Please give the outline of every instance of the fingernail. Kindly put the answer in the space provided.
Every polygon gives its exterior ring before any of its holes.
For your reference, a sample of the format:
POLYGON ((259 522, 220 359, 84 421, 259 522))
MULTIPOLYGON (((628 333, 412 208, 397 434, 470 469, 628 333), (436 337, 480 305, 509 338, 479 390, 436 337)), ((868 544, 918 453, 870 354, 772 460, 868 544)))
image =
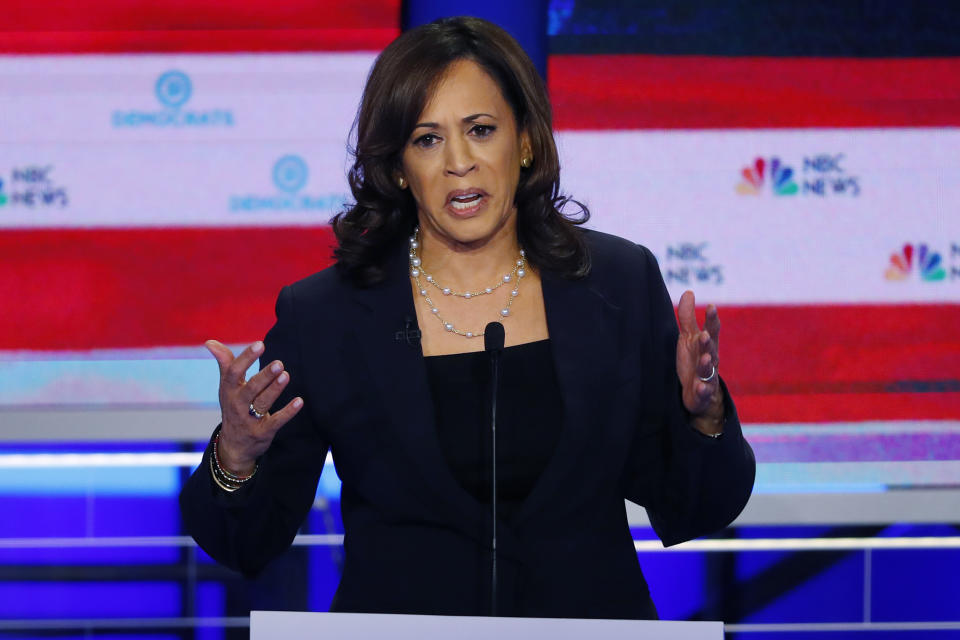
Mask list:
POLYGON ((293 404, 294 407, 299 409, 303 404, 303 400, 299 397, 294 399, 293 404))
POLYGON ((252 351, 255 353, 259 353, 263 350, 264 346, 262 341, 257 341, 252 347, 252 351))
POLYGON ((289 378, 288 374, 285 371, 284 373, 280 375, 277 379, 277 383, 282 385, 286 383, 289 378))
POLYGON ((282 369, 282 367, 280 363, 274 363, 271 367, 271 372, 275 374, 280 372, 282 369))

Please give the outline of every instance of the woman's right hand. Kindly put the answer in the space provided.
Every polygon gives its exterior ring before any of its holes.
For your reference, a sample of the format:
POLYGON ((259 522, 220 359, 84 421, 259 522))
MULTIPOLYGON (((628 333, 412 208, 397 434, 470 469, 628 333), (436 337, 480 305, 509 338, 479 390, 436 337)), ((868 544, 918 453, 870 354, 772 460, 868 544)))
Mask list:
POLYGON ((244 380, 246 372, 264 350, 263 342, 257 342, 249 346, 236 357, 230 349, 216 340, 209 340, 204 344, 217 360, 220 372, 219 399, 222 416, 222 424, 217 449, 220 464, 226 470, 238 476, 246 476, 253 472, 257 458, 266 451, 279 429, 298 413, 304 404, 302 398, 296 396, 283 408, 275 413, 268 412, 291 378, 280 361, 274 361, 248 380, 244 380), (258 418, 250 412, 251 406, 264 417, 258 418))

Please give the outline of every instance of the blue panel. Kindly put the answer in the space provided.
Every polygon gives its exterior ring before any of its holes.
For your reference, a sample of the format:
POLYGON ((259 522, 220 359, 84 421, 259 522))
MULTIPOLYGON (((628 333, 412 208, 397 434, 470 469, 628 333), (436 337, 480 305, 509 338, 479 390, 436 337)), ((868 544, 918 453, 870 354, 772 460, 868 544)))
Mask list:
MULTIPOLYGON (((339 582, 343 557, 343 546, 317 546, 310 549, 308 555, 308 582, 307 605, 310 610, 327 612, 339 582)), ((335 534, 343 532, 339 500, 328 500, 325 508, 315 508, 311 511, 305 524, 305 530, 318 534, 335 534)), ((330 470, 325 470, 325 474, 330 470)))
MULTIPOLYGON (((341 576, 340 564, 343 557, 343 546, 317 546, 309 548, 308 557, 308 582, 307 605, 311 611, 328 611, 341 576)), ((310 512, 306 525, 310 531, 321 534, 342 532, 342 524, 339 518, 339 502, 331 502, 326 512, 315 509, 310 512)))
MULTIPOLYGON (((739 622, 750 623, 815 622, 858 622, 863 620, 863 573, 864 569, 863 554, 856 552, 850 554, 804 583, 795 586, 782 596, 762 609, 752 613, 739 622)), ((803 552, 813 557, 814 552, 803 552)))
POLYGON ((954 621, 960 619, 960 549, 874 550, 872 554, 872 618, 876 621, 954 621))
POLYGON ((197 564, 205 564, 209 565, 218 564, 216 560, 215 560, 210 556, 200 547, 195 545, 194 548, 196 554, 195 557, 197 564))
MULTIPOLYGON (((201 617, 226 617, 226 595, 224 586, 217 582, 201 582, 197 584, 196 599, 196 616, 201 617)), ((214 627, 197 627, 194 637, 197 640, 223 640, 225 636, 225 629, 214 627)))
POLYGON ((334 500, 326 499, 318 493, 318 498, 310 512, 301 530, 302 533, 317 534, 343 534, 342 516, 339 499, 334 500))
POLYGON ((336 563, 335 555, 342 552, 342 548, 320 547, 314 547, 309 550, 308 559, 309 564, 307 601, 309 610, 314 611, 328 611, 340 580, 341 572, 336 563))
POLYGON ((176 494, 165 499, 157 498, 98 498, 93 503, 93 535, 106 536, 178 535, 180 531, 179 508, 176 494))
POLYGON ((105 548, 62 548, 40 549, 0 549, 0 564, 9 565, 60 565, 64 566, 75 565, 139 565, 172 564, 180 562, 180 549, 176 547, 109 547, 105 548))
POLYGON ((926 536, 938 537, 945 536, 958 536, 958 527, 945 524, 905 524, 901 523, 892 525, 879 534, 880 537, 892 537, 905 536, 909 537, 926 536))
POLYGON ((659 540, 659 539, 652 527, 646 526, 641 527, 630 527, 631 534, 634 540, 659 540))
POLYGON ((432 21, 438 18, 462 15, 476 16, 496 23, 507 31, 520 43, 534 63, 543 78, 546 78, 548 0, 527 0, 520 2, 513 0, 488 0, 480 3, 467 0, 407 0, 403 5, 403 26, 404 30, 432 21))
POLYGON ((19 453, 110 453, 125 452, 138 453, 161 452, 180 452, 182 447, 178 444, 167 441, 150 442, 146 441, 100 441, 92 442, 86 441, 66 442, 62 441, 50 442, 18 442, 14 444, 0 444, 0 454, 19 453))
POLYGON ((340 500, 341 482, 332 464, 325 464, 323 471, 318 484, 317 497, 322 497, 328 500, 340 500))
POLYGON ((112 536, 179 535, 179 510, 176 498, 94 497, 9 497, 0 495, 0 512, 17 515, 14 517, 0 519, 0 537, 67 537, 112 536))
POLYGON ((666 620, 685 620, 704 606, 706 585, 705 574, 705 566, 706 554, 697 552, 669 553, 653 552, 637 554, 639 559, 653 599, 660 617, 666 620))
POLYGON ((52 635, 48 634, 38 635, 28 635, 22 634, 10 635, 0 632, 0 640, 89 640, 98 638, 102 638, 112 640, 182 640, 183 636, 167 634, 161 635, 154 633, 128 634, 119 635, 112 632, 104 632, 100 633, 92 632, 88 634, 78 635, 52 635))
POLYGON ((120 384, 124 385, 124 404, 146 406, 169 404, 215 407, 217 398, 216 377, 212 383, 207 359, 184 358, 108 359, 67 357, 62 359, 6 361, 0 371, 0 406, 32 405, 38 398, 44 398, 47 404, 98 406, 116 404, 115 389, 120 384), (70 390, 64 380, 85 379, 86 383, 83 394, 70 390))
POLYGON ((623 54, 729 56, 782 56, 879 57, 956 56, 960 50, 960 41, 955 37, 960 28, 960 8, 954 2, 838 2, 834 0, 805 0, 801 2, 719 2, 707 0, 664 1, 552 0, 549 4, 551 53, 578 54, 623 54))
POLYGON ((0 618, 165 617, 181 616, 181 589, 175 582, 78 582, 44 583, 22 582, 0 582, 0 618))
MULTIPOLYGON (((756 527, 741 527, 737 529, 737 537, 743 539, 770 538, 815 538, 826 534, 831 531, 832 527, 794 526, 758 526, 756 527)), ((793 552, 768 551, 770 552, 750 552, 738 554, 735 565, 735 576, 738 581, 745 581, 760 574, 774 565, 790 556, 793 552)))
POLYGON ((0 468, 0 494, 17 495, 86 495, 90 494, 105 495, 170 496, 180 491, 180 471, 178 467, 147 467, 137 468, 121 467, 81 468, 0 468))
POLYGON ((0 518, 0 537, 79 537, 87 534, 87 500, 82 498, 12 497, 0 496, 0 512, 13 515, 13 517, 0 518))

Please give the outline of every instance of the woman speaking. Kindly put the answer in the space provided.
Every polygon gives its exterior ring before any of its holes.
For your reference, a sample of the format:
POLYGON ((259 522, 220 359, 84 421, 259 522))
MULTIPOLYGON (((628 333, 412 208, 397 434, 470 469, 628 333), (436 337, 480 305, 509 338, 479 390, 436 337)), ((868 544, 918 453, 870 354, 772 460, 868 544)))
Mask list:
POLYGON ((222 421, 180 497, 184 523, 199 545, 222 564, 252 575, 290 545, 312 504, 327 452, 332 450, 342 485, 345 560, 332 611, 557 617, 653 618, 657 615, 642 574, 627 521, 624 498, 643 506, 665 546, 724 528, 742 510, 751 492, 756 465, 718 371, 719 318, 713 305, 707 308, 704 330, 696 323, 693 292, 685 292, 679 304, 680 329, 655 259, 647 249, 621 238, 581 228, 588 212, 565 216, 548 97, 536 69, 518 44, 503 29, 477 18, 454 18, 430 23, 401 35, 380 54, 366 84, 356 124, 355 161, 348 176, 355 204, 333 219, 336 265, 281 289, 274 328, 236 357, 216 340, 206 344, 219 363, 222 421), (485 327, 500 321, 506 337, 496 376, 491 374, 485 327), (259 356, 261 371, 246 381, 243 374, 259 356))

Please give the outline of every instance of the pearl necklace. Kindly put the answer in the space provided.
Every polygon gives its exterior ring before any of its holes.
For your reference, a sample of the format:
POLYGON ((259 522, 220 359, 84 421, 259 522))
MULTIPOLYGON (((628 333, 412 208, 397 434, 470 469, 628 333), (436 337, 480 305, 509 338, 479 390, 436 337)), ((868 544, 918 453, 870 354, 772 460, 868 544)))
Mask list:
POLYGON ((526 275, 525 266, 525 252, 521 248, 519 257, 510 273, 504 275, 495 285, 476 291, 455 291, 448 287, 442 286, 432 275, 427 273, 423 268, 421 259, 417 255, 419 231, 418 226, 410 240, 410 275, 416 284, 419 293, 429 307, 431 312, 444 326, 447 331, 469 338, 484 336, 483 332, 462 331, 443 319, 439 314, 439 310, 431 298, 427 289, 421 284, 420 277, 423 276, 426 281, 441 291, 443 295, 460 297, 468 300, 483 295, 491 294, 505 284, 514 283, 505 307, 500 310, 500 316, 504 318, 508 317, 515 297, 519 295, 519 289, 520 279, 526 275))

